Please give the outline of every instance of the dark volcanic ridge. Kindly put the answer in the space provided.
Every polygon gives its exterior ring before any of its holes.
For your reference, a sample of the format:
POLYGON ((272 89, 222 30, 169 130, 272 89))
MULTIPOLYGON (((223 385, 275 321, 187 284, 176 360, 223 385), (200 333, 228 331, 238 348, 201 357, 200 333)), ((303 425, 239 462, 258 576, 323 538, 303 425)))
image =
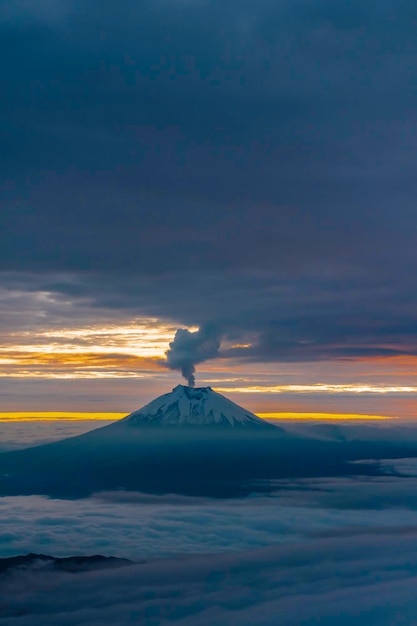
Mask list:
POLYGON ((28 570, 39 572, 62 571, 62 572, 77 573, 101 569, 117 568, 135 564, 134 562, 128 559, 98 555, 86 556, 56 557, 42 554, 30 553, 28 554, 4 558, 0 558, 0 574, 9 574, 17 571, 28 570))

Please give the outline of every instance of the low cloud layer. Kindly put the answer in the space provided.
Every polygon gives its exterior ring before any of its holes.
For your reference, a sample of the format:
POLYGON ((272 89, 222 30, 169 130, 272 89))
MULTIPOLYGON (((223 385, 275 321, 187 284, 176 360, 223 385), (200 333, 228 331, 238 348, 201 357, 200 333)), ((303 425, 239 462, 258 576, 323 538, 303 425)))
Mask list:
MULTIPOLYGON (((417 581, 417 525, 401 526, 379 526, 375 518, 363 527, 347 526, 349 519, 343 512, 343 521, 340 513, 334 530, 322 528, 320 533, 308 539, 297 534, 294 526, 287 529, 293 540, 283 545, 275 543, 264 548, 248 548, 232 553, 203 554, 164 559, 149 559, 133 567, 78 575, 19 572, 0 581, 2 612, 0 623, 9 626, 37 626, 41 622, 47 626, 97 625, 106 626, 116 623, 125 626, 134 620, 152 626, 162 626, 174 623, 183 626, 254 626, 275 626, 278 622, 285 626, 328 626, 353 624, 387 626, 397 623, 414 624, 417 607, 415 592, 417 581)), ((212 534, 191 504, 190 513, 202 532, 212 534)), ((259 531, 263 532, 262 509, 259 509, 259 531)), ((239 532, 237 515, 233 525, 235 534, 239 532)), ((239 511, 239 518, 246 514, 245 509, 239 511)))
MULTIPOLYGON (((257 497, 222 501, 173 495, 159 496, 129 492, 111 492, 98 494, 93 498, 71 501, 32 496, 5 497, 0 499, 0 515, 3 521, 0 539, 0 554, 10 556, 27 552, 48 552, 57 557, 95 552, 135 559, 165 557, 171 555, 201 553, 236 552, 264 546, 289 542, 338 529, 357 528, 366 533, 372 527, 417 527, 417 506, 415 501, 416 477, 388 476, 384 478, 326 479, 275 482, 276 494, 272 497, 257 497)), ((406 474, 416 474, 416 462, 411 460, 398 468, 406 468, 406 474)))
POLYGON ((390 626, 395 623, 413 624, 417 608, 415 589, 417 582, 417 467, 415 458, 387 462, 394 474, 380 477, 276 481, 272 496, 220 501, 171 495, 158 496, 129 492, 101 493, 92 498, 76 501, 52 500, 37 496, 0 498, 0 555, 5 556, 35 552, 63 556, 99 553, 134 559, 138 564, 115 572, 111 570, 74 575, 26 570, 0 579, 0 624, 10 626, 73 626, 128 625, 132 619, 150 626, 163 626, 173 623, 183 626, 254 626, 275 626, 278 620, 284 626, 335 626, 367 625, 390 626))
POLYGON ((0 453, 6 451, 26 448, 47 443, 74 436, 80 435, 94 429, 108 424, 109 420, 65 420, 65 419, 46 421, 40 421, 37 419, 30 419, 29 413, 27 421, 23 421, 11 419, 4 422, 0 420, 0 453))

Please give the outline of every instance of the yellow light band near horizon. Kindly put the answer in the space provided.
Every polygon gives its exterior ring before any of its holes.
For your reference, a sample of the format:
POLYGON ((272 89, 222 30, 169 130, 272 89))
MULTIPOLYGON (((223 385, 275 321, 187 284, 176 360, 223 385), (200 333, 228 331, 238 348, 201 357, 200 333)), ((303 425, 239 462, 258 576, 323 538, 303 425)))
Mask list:
POLYGON ((319 421, 376 421, 381 420, 386 421, 399 419, 395 417, 378 415, 358 414, 344 414, 322 413, 305 413, 283 412, 280 413, 275 412, 271 413, 257 413, 257 416, 263 419, 275 420, 312 421, 316 420, 319 421))
POLYGON ((325 394, 350 394, 354 395, 361 394, 380 394, 384 395, 393 394, 417 394, 417 386, 399 386, 377 385, 347 384, 329 384, 317 383, 312 385, 304 384, 297 385, 293 384, 272 386, 256 386, 236 387, 232 389, 225 387, 216 387, 216 391, 223 393, 231 392, 245 394, 276 394, 289 393, 308 394, 312 393, 325 394))
POLYGON ((9 421, 68 421, 77 420, 75 421, 101 420, 114 421, 122 418, 129 414, 129 412, 69 412, 41 412, 22 411, 18 412, 0 412, 0 422, 9 421))
MULTIPOLYGON (((106 421, 114 421, 122 418, 129 414, 128 412, 45 412, 21 412, 0 412, 0 422, 23 421, 93 421, 97 420, 106 421)), ((259 418, 272 420, 315 421, 363 421, 394 420, 398 418, 386 416, 362 414, 344 414, 322 413, 271 412, 255 413, 259 418)))

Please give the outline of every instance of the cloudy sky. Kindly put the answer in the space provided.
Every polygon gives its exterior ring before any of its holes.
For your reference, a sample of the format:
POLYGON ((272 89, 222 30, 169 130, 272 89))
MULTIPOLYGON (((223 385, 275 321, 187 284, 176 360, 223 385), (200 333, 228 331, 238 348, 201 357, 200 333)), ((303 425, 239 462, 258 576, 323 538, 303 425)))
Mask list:
POLYGON ((412 0, 330 2, 326 0, 141 0, 89 0, 0 0, 0 51, 3 62, 0 128, 2 138, 0 204, 0 411, 130 411, 181 381, 181 373, 167 369, 164 355, 178 328, 214 333, 221 347, 197 367, 197 384, 210 384, 256 412, 321 412, 415 417, 417 397, 415 377, 417 359, 416 218, 417 6, 412 0))

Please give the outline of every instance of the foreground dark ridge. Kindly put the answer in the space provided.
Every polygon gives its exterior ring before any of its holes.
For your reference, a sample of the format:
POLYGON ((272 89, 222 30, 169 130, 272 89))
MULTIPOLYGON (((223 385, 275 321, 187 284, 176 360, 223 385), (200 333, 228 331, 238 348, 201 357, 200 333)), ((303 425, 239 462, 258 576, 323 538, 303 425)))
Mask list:
POLYGON ((0 558, 0 574, 10 573, 16 570, 29 569, 36 569, 36 571, 46 571, 57 570, 72 573, 78 573, 92 570, 114 568, 135 564, 129 559, 101 556, 102 555, 65 557, 61 558, 42 554, 28 553, 30 554, 4 558, 0 558))

